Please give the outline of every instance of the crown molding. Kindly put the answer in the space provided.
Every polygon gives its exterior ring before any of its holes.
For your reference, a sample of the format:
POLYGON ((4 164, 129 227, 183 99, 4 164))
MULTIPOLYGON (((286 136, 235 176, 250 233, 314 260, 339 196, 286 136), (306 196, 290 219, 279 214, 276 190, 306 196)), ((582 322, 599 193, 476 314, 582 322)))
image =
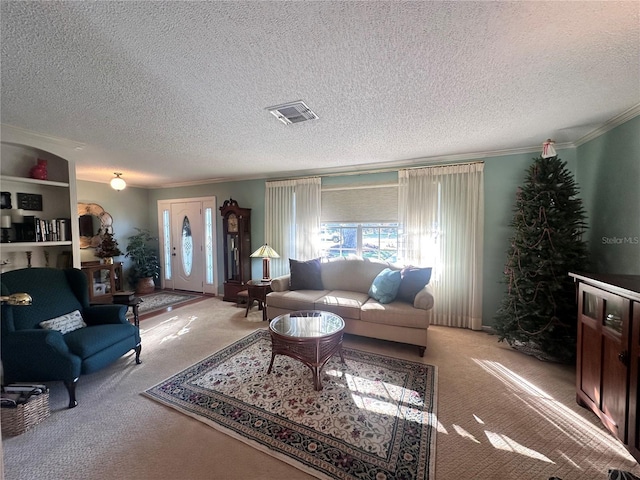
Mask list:
MULTIPOLYGON (((485 158, 541 152, 541 144, 526 147, 478 152, 427 157, 373 164, 354 165, 302 171, 281 172, 271 175, 240 176, 227 178, 211 178, 192 181, 144 186, 129 185, 133 187, 148 189, 177 188, 220 183, 256 180, 276 180, 314 176, 341 176, 389 172, 404 168, 408 168, 439 163, 443 164, 474 161, 481 160, 485 158)), ((81 152, 87 145, 86 144, 35 132, 6 124, 1 124, 3 142, 23 144, 24 139, 30 139, 35 143, 34 147, 46 149, 46 144, 81 152)), ((576 141, 557 144, 554 147, 558 150, 575 148, 640 115, 640 103, 613 118, 576 141)), ((93 181, 83 179, 79 175, 77 179, 83 181, 93 181)))
MULTIPOLYGON (((384 163, 344 166, 343 167, 290 172, 282 172, 272 176, 257 176, 214 179, 165 185, 150 188, 164 188, 192 186, 210 183, 216 183, 264 179, 275 180, 313 176, 340 176, 379 173, 383 173, 400 169, 439 163, 443 164, 474 161, 494 157, 534 153, 539 153, 543 150, 541 144, 533 146, 469 153, 416 158, 409 160, 402 160, 384 163)), ((640 115, 640 102, 574 142, 567 142, 555 144, 556 150, 573 149, 640 115)))
MULTIPOLYGON (((541 145, 534 146, 472 153, 447 155, 432 157, 423 157, 407 160, 402 160, 382 163, 354 165, 300 171, 282 172, 272 175, 248 176, 242 176, 227 178, 217 178, 145 187, 151 189, 187 187, 208 184, 256 180, 266 180, 271 181, 314 176, 329 177, 381 173, 385 173, 405 168, 412 168, 435 164, 462 163, 472 161, 480 161, 485 158, 512 155, 541 152, 541 145)), ((575 144, 569 143, 555 144, 556 150, 574 148, 575 144)))
POLYGON ((632 119, 640 114, 640 103, 639 103, 615 117, 606 122, 601 126, 574 142, 575 148, 594 139, 620 125, 632 119))
POLYGON ((85 143, 78 142, 33 131, 7 124, 1 124, 0 127, 3 142, 21 144, 38 148, 46 148, 47 145, 51 146, 62 147, 76 151, 80 151, 87 147, 85 143), (25 144, 25 141, 30 142, 25 144))

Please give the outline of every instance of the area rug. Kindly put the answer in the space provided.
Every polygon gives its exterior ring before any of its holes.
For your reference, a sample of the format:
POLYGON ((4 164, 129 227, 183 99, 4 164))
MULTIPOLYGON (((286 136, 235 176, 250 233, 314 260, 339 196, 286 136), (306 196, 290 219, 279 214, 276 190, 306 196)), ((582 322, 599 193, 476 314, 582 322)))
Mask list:
POLYGON ((360 480, 435 479, 435 462, 437 371, 435 366, 344 348, 345 365, 335 354, 323 369, 321 391, 313 391, 311 370, 300 362, 281 355, 276 356, 272 373, 266 374, 271 357, 271 344, 268 332, 261 329, 147 390, 143 394, 286 462, 318 478, 360 480))
MULTIPOLYGON (((176 306, 185 302, 198 298, 200 296, 183 293, 168 292, 162 291, 142 296, 143 301, 139 305, 138 310, 140 315, 146 314, 172 306, 176 306)), ((127 317, 132 317, 133 314, 130 309, 127 314, 127 317)))

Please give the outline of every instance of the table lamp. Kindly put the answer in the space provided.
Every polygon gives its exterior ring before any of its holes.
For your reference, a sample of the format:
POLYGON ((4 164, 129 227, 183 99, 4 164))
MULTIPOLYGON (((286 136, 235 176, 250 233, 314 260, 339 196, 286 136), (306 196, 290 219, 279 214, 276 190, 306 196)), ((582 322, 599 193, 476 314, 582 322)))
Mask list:
POLYGON ((9 237, 9 232, 12 226, 11 217, 8 215, 2 215, 1 217, 2 239, 2 243, 8 243, 10 242, 9 237))
POLYGON ((25 241, 24 234, 24 209, 12 209, 10 212, 11 222, 15 228, 16 236, 16 241, 20 242, 25 241))
POLYGON ((263 258, 263 282, 268 282, 272 279, 270 279, 269 263, 271 258, 280 258, 279 254, 272 248, 266 244, 265 244, 249 256, 255 258, 263 258))
POLYGON ((0 296, 0 300, 2 303, 6 303, 13 306, 23 306, 32 304, 32 298, 29 294, 25 293, 15 293, 5 296, 0 296))

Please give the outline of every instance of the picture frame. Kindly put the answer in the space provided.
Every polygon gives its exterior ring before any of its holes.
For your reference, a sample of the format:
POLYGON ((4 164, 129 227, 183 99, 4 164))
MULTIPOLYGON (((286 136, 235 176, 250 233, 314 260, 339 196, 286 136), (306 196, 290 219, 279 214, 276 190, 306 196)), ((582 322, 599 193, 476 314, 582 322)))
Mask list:
POLYGON ((0 192, 0 208, 3 209, 11 209, 12 207, 11 196, 11 192, 0 192))

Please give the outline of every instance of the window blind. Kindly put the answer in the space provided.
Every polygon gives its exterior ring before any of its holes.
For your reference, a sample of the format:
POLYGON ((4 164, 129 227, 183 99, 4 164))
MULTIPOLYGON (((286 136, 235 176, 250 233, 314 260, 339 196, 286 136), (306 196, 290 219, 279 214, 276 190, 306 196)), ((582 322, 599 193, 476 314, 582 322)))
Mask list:
POLYGON ((357 185, 323 188, 321 195, 321 223, 331 222, 340 223, 390 223, 398 221, 398 184, 385 184, 383 185, 357 185))

